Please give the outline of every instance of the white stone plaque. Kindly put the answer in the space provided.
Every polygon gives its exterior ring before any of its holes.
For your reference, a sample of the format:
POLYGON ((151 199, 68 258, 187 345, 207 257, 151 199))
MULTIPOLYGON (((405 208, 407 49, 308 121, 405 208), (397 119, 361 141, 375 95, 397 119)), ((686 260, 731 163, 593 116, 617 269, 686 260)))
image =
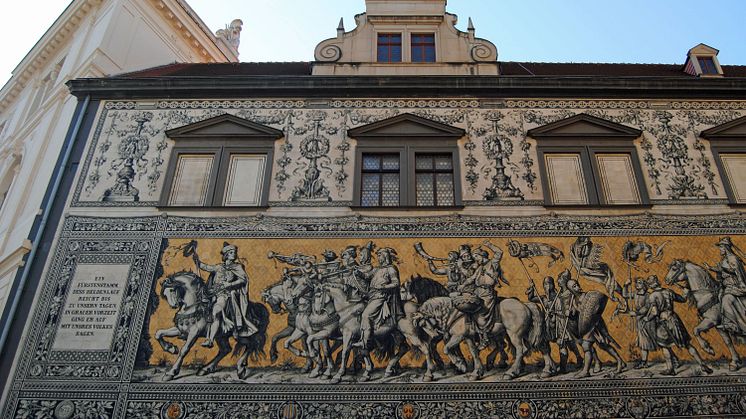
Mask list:
POLYGON ((115 331, 118 317, 127 282, 130 265, 92 264, 79 264, 71 281, 53 345, 53 350, 61 351, 68 350, 109 350, 115 331))

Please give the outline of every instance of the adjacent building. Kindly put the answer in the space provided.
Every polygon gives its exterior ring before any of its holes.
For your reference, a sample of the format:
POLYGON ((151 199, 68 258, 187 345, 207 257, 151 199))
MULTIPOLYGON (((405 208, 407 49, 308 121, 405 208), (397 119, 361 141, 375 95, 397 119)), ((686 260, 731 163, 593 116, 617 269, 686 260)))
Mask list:
POLYGON ((64 11, 15 69, 11 78, 0 91, 0 248, 0 311, 3 326, 9 322, 19 295, 23 268, 43 215, 47 186, 54 183, 54 164, 61 152, 77 102, 70 94, 65 84, 68 80, 84 77, 94 78, 178 62, 201 63, 236 62, 240 21, 235 22, 232 28, 220 31, 220 37, 213 34, 186 3, 180 0, 148 1, 74 0, 64 11))
POLYGON ((463 33, 443 0, 369 1, 350 32, 341 21, 335 37, 318 43, 312 63, 179 63, 105 77, 78 78, 66 84, 78 101, 65 142, 70 158, 61 163, 61 184, 40 244, 50 247, 35 258, 24 296, 4 350, 2 372, 8 376, 2 413, 8 417, 44 416, 69 417, 91 411, 105 417, 421 417, 704 417, 745 415, 741 337, 746 335, 744 254, 746 222, 740 210, 746 199, 746 67, 720 64, 717 50, 704 44, 682 52, 682 65, 502 62, 494 43, 477 37, 471 21, 463 33))

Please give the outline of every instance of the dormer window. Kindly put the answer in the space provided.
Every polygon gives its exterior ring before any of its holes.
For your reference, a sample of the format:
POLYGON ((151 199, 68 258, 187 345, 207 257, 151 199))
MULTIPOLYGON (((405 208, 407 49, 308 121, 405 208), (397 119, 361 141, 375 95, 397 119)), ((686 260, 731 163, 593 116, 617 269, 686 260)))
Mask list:
POLYGON ((697 57, 698 61, 702 74, 709 75, 717 75, 718 73, 717 68, 712 57, 697 57))
POLYGON ((377 60, 379 62, 389 63, 402 62, 402 35, 399 33, 378 33, 377 60))
POLYGON ((431 33, 429 34, 412 34, 411 41, 411 61, 416 63, 435 62, 435 35, 431 33))
POLYGON ((684 71, 692 76, 705 77, 719 77, 723 75, 722 69, 717 59, 718 50, 703 44, 699 44, 688 51, 687 58, 685 65, 684 71))

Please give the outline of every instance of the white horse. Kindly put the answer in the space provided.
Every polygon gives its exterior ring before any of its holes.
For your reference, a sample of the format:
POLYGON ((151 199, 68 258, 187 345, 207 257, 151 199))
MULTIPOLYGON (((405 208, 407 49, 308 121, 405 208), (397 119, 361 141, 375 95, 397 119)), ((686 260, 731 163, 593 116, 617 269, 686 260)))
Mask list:
MULTIPOLYGON (((212 306, 205 301, 206 289, 204 281, 197 274, 190 272, 178 272, 166 278, 162 285, 161 297, 165 299, 171 307, 178 310, 174 318, 175 327, 167 329, 156 330, 155 339, 166 352, 179 355, 170 370, 165 374, 164 378, 167 382, 177 377, 184 360, 199 337, 205 338, 209 327, 208 319, 211 315, 212 306), (184 344, 181 349, 174 344, 163 339, 173 337, 183 340, 184 344)), ((250 302, 248 312, 244 314, 252 320, 259 330, 249 337, 236 337, 237 344, 234 350, 234 355, 241 354, 236 365, 239 379, 245 379, 248 375, 247 365, 249 358, 254 359, 262 354, 266 338, 266 331, 269 321, 269 312, 263 304, 250 302)), ((231 350, 229 338, 234 335, 225 332, 221 329, 215 339, 218 347, 218 353, 210 362, 198 371, 197 375, 205 375, 215 371, 219 363, 231 350)))
POLYGON ((715 351, 702 334, 715 327, 723 340, 731 355, 730 370, 735 371, 741 367, 741 359, 735 348, 732 335, 728 332, 717 327, 722 324, 721 302, 719 298, 720 287, 705 268, 687 260, 676 259, 671 262, 665 281, 669 285, 676 284, 689 291, 690 296, 696 305, 701 322, 694 329, 694 334, 702 349, 710 355, 715 355, 715 351))

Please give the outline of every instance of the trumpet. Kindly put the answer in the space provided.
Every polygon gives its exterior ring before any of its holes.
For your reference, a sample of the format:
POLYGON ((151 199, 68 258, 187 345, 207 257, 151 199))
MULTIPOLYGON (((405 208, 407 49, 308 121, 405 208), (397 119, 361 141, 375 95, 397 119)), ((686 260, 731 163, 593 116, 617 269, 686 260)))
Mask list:
POLYGON ((430 255, 425 251, 423 247, 422 242, 418 242, 414 244, 414 247, 417 253, 422 257, 427 260, 431 261, 444 262, 448 262, 448 259, 444 258, 437 258, 430 255))
POLYGON ((316 256, 310 256, 298 253, 289 256, 280 254, 273 251, 268 252, 268 259, 274 259, 287 264, 295 266, 302 266, 307 262, 311 262, 312 264, 316 262, 316 256))

